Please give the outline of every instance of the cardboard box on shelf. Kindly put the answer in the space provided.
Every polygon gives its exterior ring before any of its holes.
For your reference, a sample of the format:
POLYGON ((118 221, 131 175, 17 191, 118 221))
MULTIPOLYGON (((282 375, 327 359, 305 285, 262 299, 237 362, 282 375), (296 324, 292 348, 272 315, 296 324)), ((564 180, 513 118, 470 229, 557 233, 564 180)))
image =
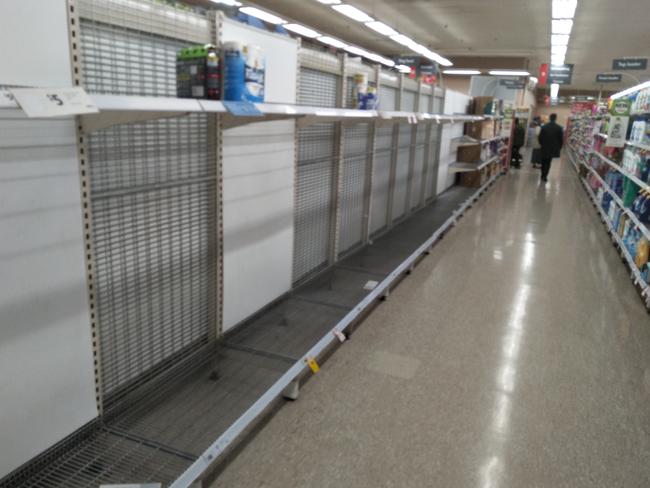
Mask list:
POLYGON ((461 173, 460 180, 461 186, 476 188, 480 187, 487 182, 488 178, 487 168, 484 168, 478 171, 467 172, 461 173))
POLYGON ((469 122, 465 124, 465 134, 473 138, 477 139, 481 139, 482 129, 482 122, 469 122))
POLYGON ((481 145, 478 143, 474 144, 470 144, 459 146, 457 152, 457 162, 464 162, 475 163, 479 161, 481 156, 481 145))
POLYGON ((473 106, 474 114, 480 115, 487 114, 492 114, 493 97, 489 96, 479 96, 474 98, 473 102, 473 106))

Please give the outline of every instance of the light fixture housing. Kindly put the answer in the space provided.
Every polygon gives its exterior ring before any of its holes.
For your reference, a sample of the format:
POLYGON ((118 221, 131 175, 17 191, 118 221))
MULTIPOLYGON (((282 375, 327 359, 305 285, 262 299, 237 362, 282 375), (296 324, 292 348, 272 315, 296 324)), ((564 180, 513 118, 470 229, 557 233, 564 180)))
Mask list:
POLYGON ((343 49, 348 45, 339 40, 328 36, 322 36, 317 38, 317 40, 322 43, 329 45, 336 48, 343 49))
POLYGON ((551 39, 551 45, 554 46, 566 46, 568 45, 570 36, 565 34, 552 34, 551 39))
POLYGON ((213 3, 229 6, 236 7, 238 7, 242 6, 242 3, 236 0, 209 0, 213 3))
POLYGON ((557 45, 555 46, 551 46, 551 55, 554 56, 566 56, 567 48, 566 44, 563 46, 557 45))
POLYGON ((564 65, 565 63, 565 55, 561 55, 560 54, 556 55, 552 55, 551 58, 551 65, 564 65))
POLYGON ((552 19, 573 19, 577 5, 577 0, 552 0, 552 19))
POLYGON ((556 83, 554 83, 550 85, 550 95, 552 99, 557 98, 559 91, 560 85, 556 83))
POLYGON ((397 43, 409 48, 413 48, 411 47, 419 45, 412 39, 402 34, 398 34, 396 35, 390 36, 390 39, 397 43))
POLYGON ((571 32, 573 24, 573 20, 569 19, 552 19, 552 34, 562 34, 569 35, 571 32))
POLYGON ((613 95, 609 97, 614 100, 633 93, 642 89, 646 88, 650 88, 650 80, 647 81, 639 84, 629 88, 616 93, 613 95))
POLYGON ((318 32, 312 29, 297 23, 290 23, 286 24, 283 24, 283 27, 288 30, 304 37, 312 39, 321 36, 318 32))
POLYGON ((364 57, 368 57, 370 53, 363 49, 356 46, 350 45, 348 45, 343 49, 347 52, 351 54, 364 57))
POLYGON ((365 23, 370 22, 376 20, 369 16, 364 12, 357 8, 351 5, 345 4, 338 4, 336 5, 332 5, 332 8, 342 14, 356 21, 365 23))
POLYGON ((252 16, 269 23, 274 24, 284 24, 287 22, 285 20, 277 16, 255 7, 242 7, 238 10, 245 14, 252 16))
POLYGON ((393 36, 399 34, 393 28, 379 21, 373 21, 371 22, 367 22, 365 25, 371 29, 385 36, 393 36))
POLYGON ((489 74, 495 76, 528 76, 531 74, 527 71, 521 70, 491 70, 490 69, 489 74))
POLYGON ((480 70, 472 69, 445 69, 444 71, 443 69, 443 74, 454 75, 480 75, 481 71, 480 70))

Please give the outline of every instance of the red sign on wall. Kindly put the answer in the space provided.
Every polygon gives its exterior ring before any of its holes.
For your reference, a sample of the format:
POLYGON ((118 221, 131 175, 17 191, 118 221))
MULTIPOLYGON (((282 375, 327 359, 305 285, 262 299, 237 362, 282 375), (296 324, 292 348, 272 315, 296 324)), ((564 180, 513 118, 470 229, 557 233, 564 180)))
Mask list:
POLYGON ((549 67, 548 63, 545 63, 540 65, 539 74, 539 85, 543 85, 547 84, 549 71, 549 67))

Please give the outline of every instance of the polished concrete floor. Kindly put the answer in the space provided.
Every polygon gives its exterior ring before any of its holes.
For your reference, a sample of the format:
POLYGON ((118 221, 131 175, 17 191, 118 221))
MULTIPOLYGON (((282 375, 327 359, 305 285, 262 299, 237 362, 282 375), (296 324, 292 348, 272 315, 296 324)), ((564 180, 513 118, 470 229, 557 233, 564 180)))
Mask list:
POLYGON ((502 179, 435 248, 433 253, 381 304, 302 389, 300 398, 279 410, 215 481, 214 487, 419 487, 572 487, 650 487, 650 321, 628 275, 569 164, 555 161, 548 185, 539 187, 538 176, 528 165, 502 179))

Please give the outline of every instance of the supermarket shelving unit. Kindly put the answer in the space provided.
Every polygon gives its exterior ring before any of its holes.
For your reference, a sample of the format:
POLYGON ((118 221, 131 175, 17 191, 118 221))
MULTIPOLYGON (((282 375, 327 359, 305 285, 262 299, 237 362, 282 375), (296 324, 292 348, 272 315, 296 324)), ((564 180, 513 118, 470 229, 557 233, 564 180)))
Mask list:
MULTIPOLYGON (((173 54, 190 43, 222 43, 223 16, 204 16, 151 1, 114 3, 106 0, 68 0, 74 65, 77 84, 84 87, 100 112, 76 117, 84 216, 88 292, 95 357, 95 376, 99 417, 0 481, 1 487, 95 487, 103 483, 159 482, 176 488, 195 486, 269 407, 284 396, 295 397, 300 382, 309 372, 309 363, 337 344, 378 300, 387 298, 391 290, 500 176, 496 175, 479 189, 455 187, 436 197, 440 124, 482 120, 484 116, 438 114, 445 92, 343 57, 300 48, 297 102, 256 104, 262 117, 237 117, 228 113, 222 102, 174 99, 173 54), (231 131, 293 120, 295 147, 294 258, 291 288, 224 330, 224 154, 231 131), (366 70, 384 105, 378 112, 351 109, 351 73, 366 70)), ((14 106, 11 117, 23 118, 14 106)))
MULTIPOLYGON (((630 271, 630 277, 645 303, 646 307, 650 313, 650 286, 647 281, 642 275, 631 254, 620 235, 618 230, 614 228, 609 216, 602 206, 601 198, 595 193, 584 174, 593 180, 603 193, 611 196, 611 205, 616 205, 627 217, 646 239, 650 239, 650 229, 647 224, 642 222, 632 210, 624 205, 622 198, 606 183, 593 165, 606 165, 635 183, 642 191, 650 191, 649 185, 594 148, 593 137, 599 137, 606 140, 607 136, 599 132, 594 132, 592 125, 603 116, 590 118, 580 117, 571 119, 572 129, 567 150, 567 158, 575 169, 582 185, 597 211, 623 261, 630 271)), ((650 149, 643 145, 628 141, 625 145, 644 150, 650 149)))

